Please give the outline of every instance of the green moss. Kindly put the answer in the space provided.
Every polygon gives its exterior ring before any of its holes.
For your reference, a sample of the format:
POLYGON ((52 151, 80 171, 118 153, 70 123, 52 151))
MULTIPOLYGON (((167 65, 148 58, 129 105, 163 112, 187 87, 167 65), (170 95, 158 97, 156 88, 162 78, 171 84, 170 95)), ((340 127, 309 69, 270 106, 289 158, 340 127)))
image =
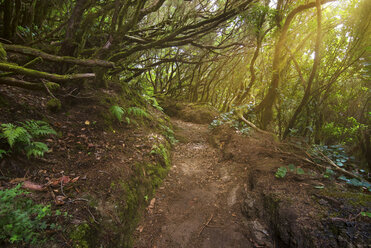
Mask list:
MULTIPOLYGON (((154 196, 155 190, 161 185, 163 178, 168 174, 169 166, 164 167, 161 163, 138 163, 133 167, 133 175, 130 179, 130 181, 123 181, 115 184, 118 188, 118 189, 123 191, 124 206, 119 209, 117 214, 122 222, 118 230, 120 237, 117 244, 122 247, 131 247, 133 241, 131 235, 135 229, 140 218, 140 216, 144 209, 148 204, 148 200, 154 196)), ((165 161, 169 161, 168 156, 168 152, 164 146, 159 146, 163 154, 164 153, 166 158, 165 161)))
POLYGON ((61 110, 61 102, 60 100, 56 98, 54 98, 50 99, 47 103, 47 105, 46 105, 49 110, 53 112, 57 112, 61 110))
POLYGON ((151 154, 156 155, 160 158, 160 160, 159 162, 165 167, 169 167, 171 162, 170 159, 169 147, 168 143, 164 144, 166 145, 162 144, 155 145, 152 147, 151 154))
POLYGON ((93 247, 93 245, 91 241, 92 233, 91 227, 87 224, 85 223, 75 227, 75 229, 71 231, 70 236, 70 237, 73 242, 73 247, 78 248, 84 248, 93 247))
POLYGON ((351 192, 341 192, 336 189, 328 189, 321 192, 322 195, 332 197, 338 199, 339 199, 343 202, 347 203, 355 207, 365 207, 370 206, 371 202, 371 195, 361 193, 351 192))
POLYGON ((52 82, 46 82, 45 85, 51 90, 56 90, 60 88, 60 85, 56 83, 52 82))

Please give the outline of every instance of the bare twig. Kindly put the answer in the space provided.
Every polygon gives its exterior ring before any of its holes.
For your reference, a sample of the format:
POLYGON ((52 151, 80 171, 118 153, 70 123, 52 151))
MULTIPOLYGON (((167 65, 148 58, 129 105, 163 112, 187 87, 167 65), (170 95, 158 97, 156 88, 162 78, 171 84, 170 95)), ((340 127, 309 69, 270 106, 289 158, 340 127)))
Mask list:
POLYGON ((334 167, 335 170, 343 174, 345 174, 351 177, 357 178, 358 179, 362 181, 363 179, 360 177, 348 171, 345 171, 347 170, 341 168, 337 165, 329 158, 320 151, 319 152, 324 159, 325 159, 327 163, 334 167))
POLYGON ((46 80, 42 79, 41 80, 45 88, 49 94, 52 98, 57 99, 54 95, 50 90, 46 84, 46 80))
POLYGON ((212 219, 213 218, 213 214, 211 214, 210 218, 208 220, 202 227, 198 235, 199 236, 200 236, 206 226, 208 226, 208 225, 212 219))
POLYGON ((95 218, 93 214, 91 212, 89 208, 90 207, 86 207, 87 210, 91 216, 93 220, 96 224, 100 224, 99 223, 95 218))
MULTIPOLYGON (((67 198, 68 198, 65 194, 63 190, 63 181, 61 178, 60 183, 61 192, 63 195, 64 196, 67 198)), ((63 175, 62 173, 62 177, 63 179, 63 175)))

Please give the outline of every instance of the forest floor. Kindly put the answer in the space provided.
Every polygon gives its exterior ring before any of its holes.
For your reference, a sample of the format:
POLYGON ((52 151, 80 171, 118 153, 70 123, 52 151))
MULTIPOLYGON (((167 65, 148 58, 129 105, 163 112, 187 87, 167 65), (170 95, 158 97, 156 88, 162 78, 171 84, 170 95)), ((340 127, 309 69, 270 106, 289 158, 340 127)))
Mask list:
MULTIPOLYGON (((99 103, 108 96, 114 95, 113 91, 102 91, 100 96, 90 99, 64 99, 63 111, 53 113, 46 110, 47 99, 37 93, 6 87, 0 87, 0 123, 16 123, 27 119, 46 120, 59 134, 45 140, 51 150, 41 159, 27 159, 19 154, 0 161, 0 190, 9 189, 20 183, 33 193, 28 194, 35 202, 50 205, 53 212, 60 211, 67 213, 70 217, 51 216, 50 221, 64 227, 63 231, 53 232, 53 247, 132 247, 132 238, 135 238, 134 248, 205 247, 370 247, 371 218, 360 214, 366 212, 371 213, 371 196, 367 189, 351 186, 337 179, 338 175, 325 178, 323 169, 308 162, 309 155, 305 147, 289 142, 277 142, 273 136, 250 131, 248 135, 242 134, 227 123, 213 129, 209 128, 210 119, 199 125, 190 121, 201 121, 206 116, 200 106, 187 105, 185 109, 176 111, 178 117, 183 119, 171 119, 178 142, 173 148, 171 167, 167 158, 170 147, 165 141, 162 125, 167 123, 168 119, 163 113, 152 112, 154 117, 147 125, 127 125, 111 123, 111 129, 107 122, 108 105, 99 103), (283 178, 274 177, 279 167, 295 166, 295 170, 288 170, 283 178), (164 147, 165 157, 153 148, 164 147), (170 171, 161 185, 169 166, 170 171), (304 173, 298 173, 299 167, 304 173)), ((0 247, 15 247, 4 243, 0 240, 0 247)), ((209 115, 215 118, 214 112, 209 115)))
POLYGON ((179 120, 172 120, 176 133, 176 137, 180 142, 175 146, 172 158, 173 166, 162 186, 157 192, 142 221, 136 231, 137 241, 134 247, 253 247, 247 237, 242 224, 241 202, 237 200, 242 198, 237 196, 244 189, 240 188, 246 181, 246 165, 223 160, 220 152, 209 143, 210 132, 208 125, 186 122, 179 120))
POLYGON ((304 162, 301 158, 306 153, 301 150, 296 150, 291 145, 275 141, 273 137, 254 133, 244 135, 226 125, 210 130, 207 125, 172 119, 174 130, 179 143, 175 146, 172 156, 172 167, 162 186, 157 190, 136 230, 134 248, 197 247, 345 247, 367 247, 370 242, 369 232, 371 225, 369 218, 360 216, 360 211, 369 211, 371 203, 369 194, 361 194, 358 189, 351 188, 344 184, 325 179, 320 169, 304 162), (304 170, 306 174, 301 174, 290 170, 284 178, 275 178, 277 168, 291 164, 304 170))

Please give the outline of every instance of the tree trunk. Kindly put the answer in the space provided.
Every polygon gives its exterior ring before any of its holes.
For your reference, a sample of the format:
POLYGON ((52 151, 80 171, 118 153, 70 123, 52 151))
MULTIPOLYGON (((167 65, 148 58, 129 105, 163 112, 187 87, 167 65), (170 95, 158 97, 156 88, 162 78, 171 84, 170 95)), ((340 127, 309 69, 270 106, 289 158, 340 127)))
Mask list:
POLYGON ((290 120, 288 125, 284 133, 283 138, 286 138, 290 131, 294 126, 297 119, 303 108, 306 104, 309 99, 311 92, 311 87, 313 83, 315 77, 317 73, 317 69, 320 63, 320 56, 321 34, 321 7, 320 0, 316 0, 317 16, 317 36, 315 46, 315 55, 312 69, 304 95, 298 107, 294 113, 294 114, 290 120))
MULTIPOLYGON (((284 47, 289 27, 292 21, 296 15, 305 10, 312 8, 316 6, 316 2, 312 2, 307 4, 301 5, 291 11, 288 15, 282 28, 281 33, 276 44, 274 54, 272 68, 273 71, 272 76, 271 83, 270 87, 266 96, 256 109, 258 111, 262 110, 262 128, 266 129, 269 124, 273 119, 273 110, 272 108, 277 96, 277 92, 280 80, 280 68, 281 62, 280 60, 281 56, 281 52, 284 47)), ((322 0, 320 4, 323 4, 334 0, 322 0)))
POLYGON ((69 19, 66 30, 66 35, 61 47, 60 54, 70 56, 74 56, 75 50, 78 47, 75 43, 76 33, 80 25, 81 20, 86 7, 89 0, 77 0, 76 4, 69 19))

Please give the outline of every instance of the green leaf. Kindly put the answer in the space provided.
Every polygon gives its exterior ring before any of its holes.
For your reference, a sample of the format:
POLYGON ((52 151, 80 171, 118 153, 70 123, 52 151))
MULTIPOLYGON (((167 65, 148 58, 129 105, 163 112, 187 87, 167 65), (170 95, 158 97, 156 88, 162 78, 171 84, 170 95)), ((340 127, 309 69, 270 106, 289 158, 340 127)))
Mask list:
POLYGON ((316 185, 318 186, 314 186, 314 188, 319 189, 323 189, 325 187, 321 185, 316 185))
POLYGON ((302 168, 298 167, 297 169, 297 173, 298 175, 302 175, 306 173, 305 172, 302 168))
POLYGON ((293 164, 289 164, 288 167, 291 172, 294 172, 295 170, 295 165, 293 164))
POLYGON ((115 105, 110 108, 111 115, 112 114, 120 123, 122 120, 122 118, 125 112, 124 109, 117 105, 115 105))
POLYGON ((350 179, 347 183, 354 186, 363 186, 362 182, 355 178, 351 178, 353 179, 350 179))
POLYGON ((40 137, 48 135, 55 135, 57 134, 54 129, 51 128, 48 123, 44 122, 45 121, 33 120, 29 120, 31 121, 26 121, 23 123, 20 124, 29 132, 32 137, 37 138, 35 137, 40 137))
POLYGON ((3 136, 7 139, 8 143, 10 146, 11 148, 17 142, 23 143, 26 144, 30 143, 31 136, 27 131, 27 130, 22 127, 15 126, 15 125, 10 123, 6 123, 1 125, 3 133, 3 136))
POLYGON ((337 178, 346 182, 350 181, 349 180, 349 179, 342 175, 343 176, 341 176, 337 178))
POLYGON ((286 175, 287 171, 286 167, 279 167, 276 172, 275 175, 276 178, 284 178, 286 175))
POLYGON ((367 217, 371 218, 371 213, 369 212, 361 212, 360 214, 365 217, 367 216, 367 217))
POLYGON ((0 159, 2 159, 4 155, 8 154, 7 153, 7 151, 0 149, 0 159))

